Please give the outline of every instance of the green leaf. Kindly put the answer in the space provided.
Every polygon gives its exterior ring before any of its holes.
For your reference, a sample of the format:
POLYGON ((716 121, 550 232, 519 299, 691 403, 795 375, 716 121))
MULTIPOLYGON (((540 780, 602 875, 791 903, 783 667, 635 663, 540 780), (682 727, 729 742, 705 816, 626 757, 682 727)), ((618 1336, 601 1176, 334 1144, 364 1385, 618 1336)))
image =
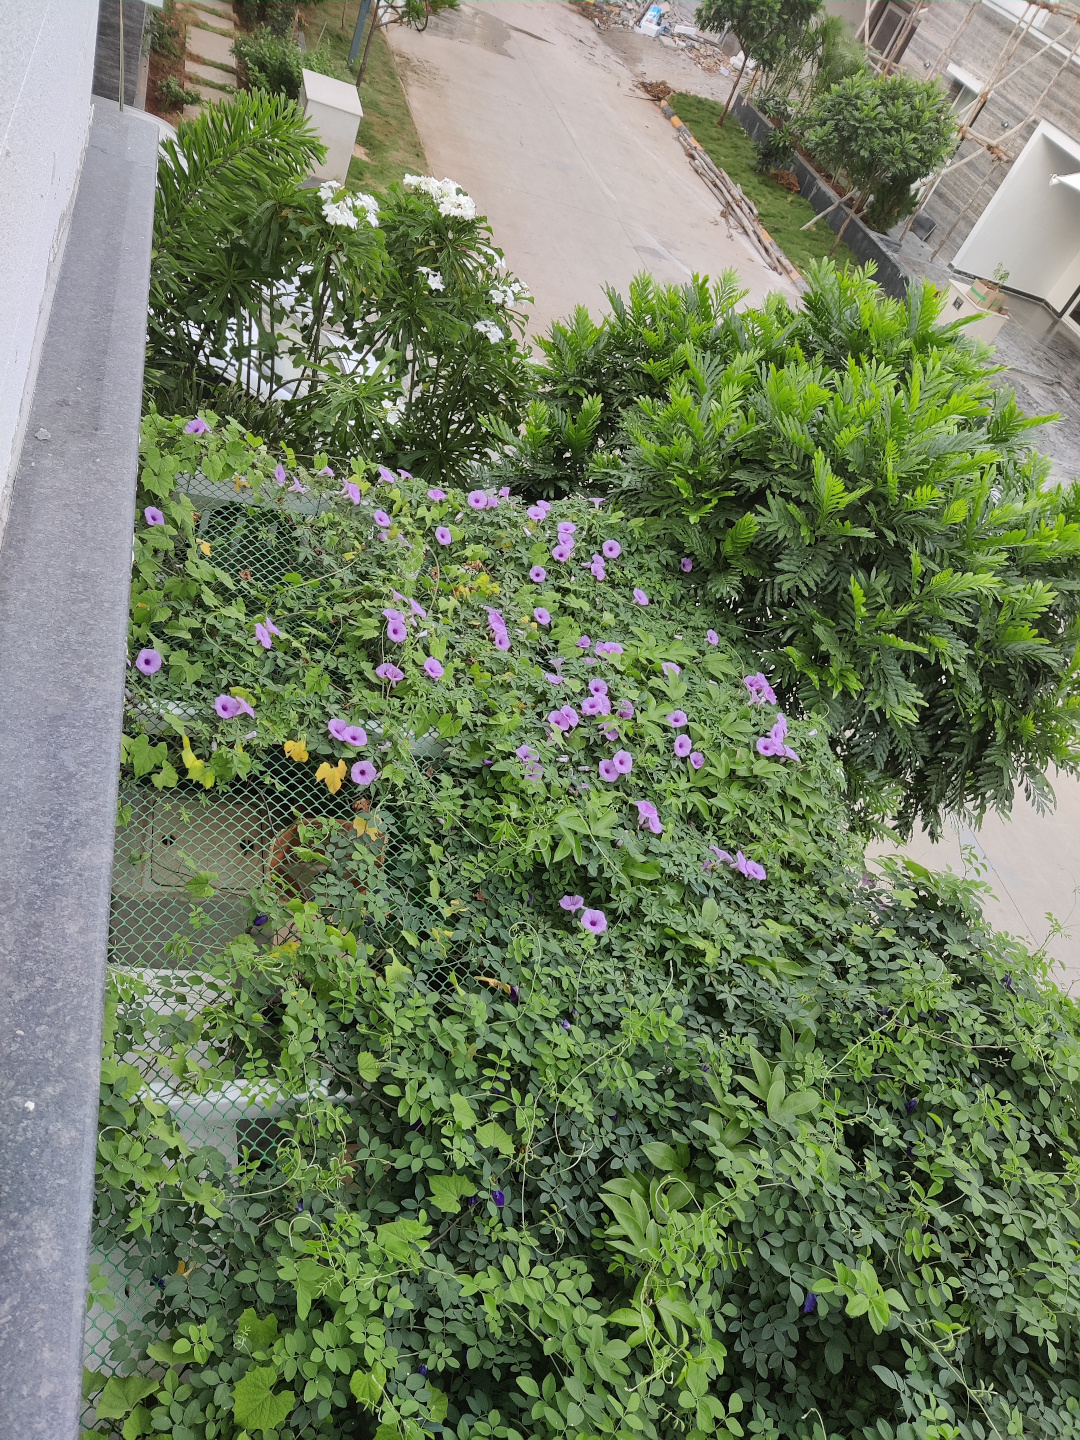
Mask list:
POLYGON ((456 1121, 464 1128, 469 1129, 475 1127, 477 1120, 477 1116, 470 1103, 465 1097, 455 1093, 450 1097, 453 1114, 456 1121))
POLYGON ((145 1375, 135 1375, 123 1378, 114 1376, 109 1379, 95 1406, 98 1419, 118 1419, 128 1414, 139 1401, 158 1390, 161 1382, 145 1375))
POLYGON ((269 1367, 251 1367, 236 1384, 233 1393, 233 1413, 237 1424, 247 1429, 268 1430, 279 1428, 292 1412, 297 1400, 292 1392, 273 1393, 273 1387, 278 1378, 276 1370, 269 1367))
POLYGON ((123 1440, 137 1440, 141 1437, 152 1433, 153 1427, 151 1413, 145 1406, 138 1404, 133 1410, 124 1423, 122 1430, 123 1440))
POLYGON ((249 1308, 242 1313, 237 1325, 237 1335, 245 1344, 248 1351, 269 1349, 278 1335, 278 1322, 276 1316, 272 1314, 260 1320, 254 1308, 249 1308))
POLYGON ((662 1142, 650 1142, 640 1147, 642 1152, 656 1168, 668 1172, 674 1171, 681 1172, 685 1169, 685 1163, 674 1148, 662 1142))
POLYGON ((365 1081, 371 1083, 377 1080, 381 1070, 380 1064, 370 1052, 364 1051, 357 1056, 357 1068, 360 1078, 365 1081))
POLYGON ((482 1147, 497 1149, 509 1158, 514 1154, 515 1146, 514 1141, 501 1126, 494 1122, 488 1122, 476 1130, 476 1140, 482 1147))
POLYGON ((460 1200, 477 1192, 477 1187, 475 1183, 463 1176, 434 1174, 427 1177, 433 1205, 445 1213, 451 1214, 460 1212, 460 1200))
POLYGON ((428 1420, 439 1425, 446 1417, 449 1406, 449 1398, 446 1393, 433 1386, 429 1382, 428 1389, 432 1397, 428 1406, 428 1420))
POLYGON ((379 1402, 383 1392, 383 1383, 375 1373, 358 1370, 352 1374, 349 1384, 350 1390, 355 1399, 366 1408, 374 1409, 379 1402))

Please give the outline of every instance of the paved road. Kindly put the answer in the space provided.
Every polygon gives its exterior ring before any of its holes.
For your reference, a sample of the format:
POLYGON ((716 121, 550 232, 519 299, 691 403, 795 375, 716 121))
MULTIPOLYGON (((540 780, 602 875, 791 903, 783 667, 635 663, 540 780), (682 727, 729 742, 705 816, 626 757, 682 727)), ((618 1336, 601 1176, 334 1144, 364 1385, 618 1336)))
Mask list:
POLYGON ((587 20, 562 0, 484 0, 434 18, 422 35, 396 25, 388 31, 432 173, 453 178, 471 194, 493 225, 495 240, 535 297, 529 328, 536 333, 583 302, 596 314, 605 306, 603 286, 610 283, 625 293, 632 276, 647 269, 664 282, 683 282, 696 272, 716 275, 729 266, 738 270, 754 304, 773 288, 792 293, 789 283, 759 261, 742 238, 729 232, 716 201, 692 170, 659 108, 634 89, 634 74, 587 20))

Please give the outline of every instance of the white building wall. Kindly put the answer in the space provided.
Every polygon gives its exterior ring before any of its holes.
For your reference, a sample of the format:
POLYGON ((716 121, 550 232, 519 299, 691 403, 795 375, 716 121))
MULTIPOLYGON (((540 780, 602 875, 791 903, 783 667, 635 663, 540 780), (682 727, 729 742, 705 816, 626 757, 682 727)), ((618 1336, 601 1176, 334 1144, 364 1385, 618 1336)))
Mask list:
POLYGON ((6 518, 41 346, 88 133, 98 12, 96 0, 36 0, 28 6, 0 0, 0 538, 6 518))

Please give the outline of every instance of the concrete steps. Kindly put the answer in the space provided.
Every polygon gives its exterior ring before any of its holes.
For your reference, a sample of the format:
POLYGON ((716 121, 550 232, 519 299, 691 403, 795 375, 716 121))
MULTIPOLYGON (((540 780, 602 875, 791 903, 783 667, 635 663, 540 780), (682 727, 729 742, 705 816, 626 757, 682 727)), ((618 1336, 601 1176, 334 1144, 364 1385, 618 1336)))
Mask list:
POLYGON ((227 70, 195 61, 189 58, 185 63, 187 82, 190 87, 196 88, 200 85, 208 86, 226 92, 236 92, 237 86, 235 70, 227 70))

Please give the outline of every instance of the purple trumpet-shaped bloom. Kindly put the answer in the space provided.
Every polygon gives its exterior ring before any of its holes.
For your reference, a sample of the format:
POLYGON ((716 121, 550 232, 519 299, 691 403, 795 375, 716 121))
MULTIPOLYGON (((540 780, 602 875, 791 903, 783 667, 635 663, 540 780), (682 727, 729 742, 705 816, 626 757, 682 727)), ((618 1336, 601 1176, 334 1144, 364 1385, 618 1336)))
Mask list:
POLYGON ((498 496, 489 496, 486 501, 485 509, 494 509, 499 507, 500 501, 498 496))
POLYGON ((621 554, 621 546, 619 542, 613 539, 609 539, 602 544, 601 549, 603 556, 609 560, 617 560, 621 554))
POLYGON ((487 505, 487 497, 484 491, 480 490, 474 490, 467 495, 467 503, 470 508, 474 510, 480 511, 485 509, 487 505))
POLYGON ((428 488, 427 494, 428 498, 435 502, 443 501, 447 498, 446 492, 441 489, 436 487, 428 488))
POLYGON ((566 727, 572 730, 579 724, 580 718, 576 710, 570 704, 566 704, 561 708, 561 712, 566 722, 566 727))
POLYGON ((580 925, 588 932, 595 935, 603 934, 608 929, 608 923, 605 914, 599 910, 585 908, 580 917, 580 925))
POLYGON ((717 632, 710 628, 706 633, 707 643, 711 646, 717 646, 719 643, 719 637, 717 632))
POLYGON ((565 535, 572 536, 576 534, 577 528, 575 523, 568 521, 560 521, 557 526, 557 532, 560 536, 565 535))
POLYGON ((546 571, 542 566, 536 565, 530 568, 529 575, 530 580, 537 584, 542 583, 547 579, 546 571))
POLYGON ((378 466, 378 473, 379 483, 390 484, 395 484, 398 478, 394 471, 383 465, 378 466))
POLYGON ((581 704, 582 713, 590 718, 609 715, 611 710, 610 699, 606 696, 589 696, 581 704))
POLYGON ((619 718, 626 720, 632 719, 636 713, 633 704, 629 701, 622 701, 617 709, 616 713, 619 718))
POLYGON ((306 494, 306 489, 300 482, 298 478, 295 478, 289 488, 293 492, 301 494, 301 495, 306 494))
POLYGON ((360 761, 351 766, 350 777, 357 786, 364 787, 374 782, 378 777, 378 772, 375 766, 369 761, 360 761))
POLYGON ((529 506, 526 512, 528 517, 536 523, 540 523, 546 518, 546 512, 537 505, 529 506))
POLYGON ((563 1019, 561 1022, 561 1028, 565 1031, 569 1031, 571 1028, 571 1024, 569 1020, 563 1019))
POLYGON ((598 772, 603 780, 609 783, 615 783, 620 777, 620 772, 614 764, 613 760, 604 759, 599 762, 598 767, 598 772))
POLYGON ((265 626, 267 630, 272 636, 281 637, 281 633, 272 620, 268 616, 265 621, 265 626))
POLYGON ((271 633, 266 626, 260 623, 256 623, 254 631, 256 640, 267 650, 272 648, 273 641, 271 633))
POLYGON ((544 678, 550 685, 561 685, 563 682, 563 677, 557 674, 549 673, 545 673, 544 678))
POLYGON ((588 569, 597 581, 606 581, 606 570, 603 560, 595 556, 588 569))
POLYGON ((649 598, 646 592, 639 587, 635 587, 633 591, 633 598, 636 603, 641 606, 648 606, 650 602, 649 598))
POLYGON ((185 427, 185 433, 199 435, 208 433, 210 428, 202 418, 197 416, 187 423, 185 427))
POLYGON ((677 664, 673 662, 662 662, 662 671, 666 677, 677 676, 681 673, 681 667, 677 664))
POLYGON ((599 642, 596 646, 596 654, 606 656, 620 655, 624 653, 622 645, 615 642, 599 642))
POLYGON ((398 684, 405 678, 404 672, 392 663, 385 662, 376 667, 375 673, 378 678, 388 682, 392 685, 398 684))
POLYGON ((254 718, 254 712, 249 703, 240 698, 227 695, 219 695, 215 700, 214 705, 215 711, 221 719, 232 719, 246 713, 254 718))
POLYGON ((412 614, 420 618, 427 619, 427 611, 414 599, 410 598, 409 603, 412 614))
POLYGON ((137 669, 143 674, 147 676, 153 675, 161 669, 163 662, 163 656, 155 648, 142 648, 137 656, 134 663, 137 669))
POLYGON ((362 726, 346 726, 340 737, 343 743, 355 748, 360 748, 368 744, 368 735, 362 726))
POLYGON ((344 742, 345 731, 349 728, 346 721, 338 717, 333 717, 327 723, 327 728, 331 737, 339 741, 344 742))
POLYGON ((766 871, 759 863, 749 859, 739 850, 736 855, 734 864, 736 869, 746 877, 760 881, 766 879, 766 871))
POLYGON ((553 559, 560 563, 564 563, 569 560, 572 552, 572 547, 562 543, 558 543, 551 551, 551 555, 553 559))
POLYGON ((287 473, 283 465, 279 463, 275 469, 274 476, 276 483, 280 486, 284 486, 288 481, 287 473))
POLYGON ((333 478, 335 471, 328 465, 316 472, 318 476, 323 477, 333 478))
POLYGON ((546 718, 551 725, 556 729, 565 732, 571 728, 562 710, 553 710, 546 718))
POLYGON ((692 751, 689 756, 689 760, 692 767, 696 770, 700 770, 705 765, 705 757, 703 753, 699 751, 692 751))
POLYGON ((378 509, 373 514, 373 521, 380 529, 389 529, 392 524, 391 518, 383 509, 378 509))
POLYGON ((591 639, 588 635, 582 634, 575 643, 576 648, 584 649, 588 649, 592 643, 591 639))
POLYGON ((606 726, 601 728, 601 734, 609 743, 613 743, 619 740, 619 731, 609 721, 606 726))
POLYGON ((675 710, 667 715, 667 722, 674 728, 679 729, 685 727, 688 723, 688 718, 684 712, 680 710, 675 710))
POLYGON ((397 473, 400 478, 405 479, 410 479, 414 478, 411 472, 400 468, 397 473))
POLYGON ((344 481, 341 494, 350 500, 353 505, 358 505, 361 501, 361 492, 359 486, 356 482, 348 481, 344 481))
POLYGON ((544 771, 542 766, 538 762, 534 761, 526 765, 524 773, 526 779, 533 780, 539 780, 543 778, 544 771))
POLYGON ((439 680, 444 674, 444 668, 437 658, 433 657, 429 657, 424 660, 423 668, 426 675, 433 680, 439 680))
POLYGON ((584 907, 584 898, 578 895, 565 895, 558 901, 561 908, 571 913, 578 911, 584 907))
POLYGON ((543 607, 536 607, 533 612, 534 618, 539 625, 547 627, 551 622, 551 616, 547 609, 543 607))
POLYGON ((612 758, 612 763, 619 774, 628 775, 633 771, 633 758, 630 752, 623 748, 616 752, 612 758))
POLYGON ((407 630, 405 625, 402 621, 396 620, 390 620, 387 624, 387 636, 390 641, 397 643, 403 643, 407 638, 407 630))
POLYGON ((776 696, 763 673, 759 672, 755 674, 744 677, 744 684, 748 691, 751 704, 777 704, 776 696))
POLYGON ((656 807, 652 802, 641 800, 632 802, 637 806, 639 827, 646 827, 656 834, 661 833, 662 827, 656 807))
POLYGON ((452 535, 450 530, 444 526, 437 526, 434 532, 435 538, 438 543, 443 546, 449 546, 452 542, 452 535))
POLYGON ((759 754, 766 758, 770 758, 783 756, 785 747, 783 743, 775 740, 770 736, 758 738, 756 748, 759 754))
POLYGON ((710 844, 708 848, 716 857, 720 861, 731 865, 735 865, 735 859, 730 853, 714 845, 710 844))
POLYGON ((675 739, 673 747, 674 753, 678 758, 687 758, 691 752, 692 743, 688 735, 680 735, 675 739))
POLYGON ((518 747, 515 753, 518 758, 523 761, 530 761, 538 759, 538 753, 529 744, 525 743, 518 747))
POLYGON ((594 678, 589 681, 588 687, 590 694, 594 696, 608 695, 608 682, 599 678, 594 678))
POLYGON ((690 573, 693 568, 693 562, 691 557, 683 557, 680 561, 680 569, 685 573, 690 573))
POLYGON ((165 518, 163 512, 156 507, 149 506, 144 509, 144 517, 145 523, 149 526, 161 526, 165 524, 165 518))

